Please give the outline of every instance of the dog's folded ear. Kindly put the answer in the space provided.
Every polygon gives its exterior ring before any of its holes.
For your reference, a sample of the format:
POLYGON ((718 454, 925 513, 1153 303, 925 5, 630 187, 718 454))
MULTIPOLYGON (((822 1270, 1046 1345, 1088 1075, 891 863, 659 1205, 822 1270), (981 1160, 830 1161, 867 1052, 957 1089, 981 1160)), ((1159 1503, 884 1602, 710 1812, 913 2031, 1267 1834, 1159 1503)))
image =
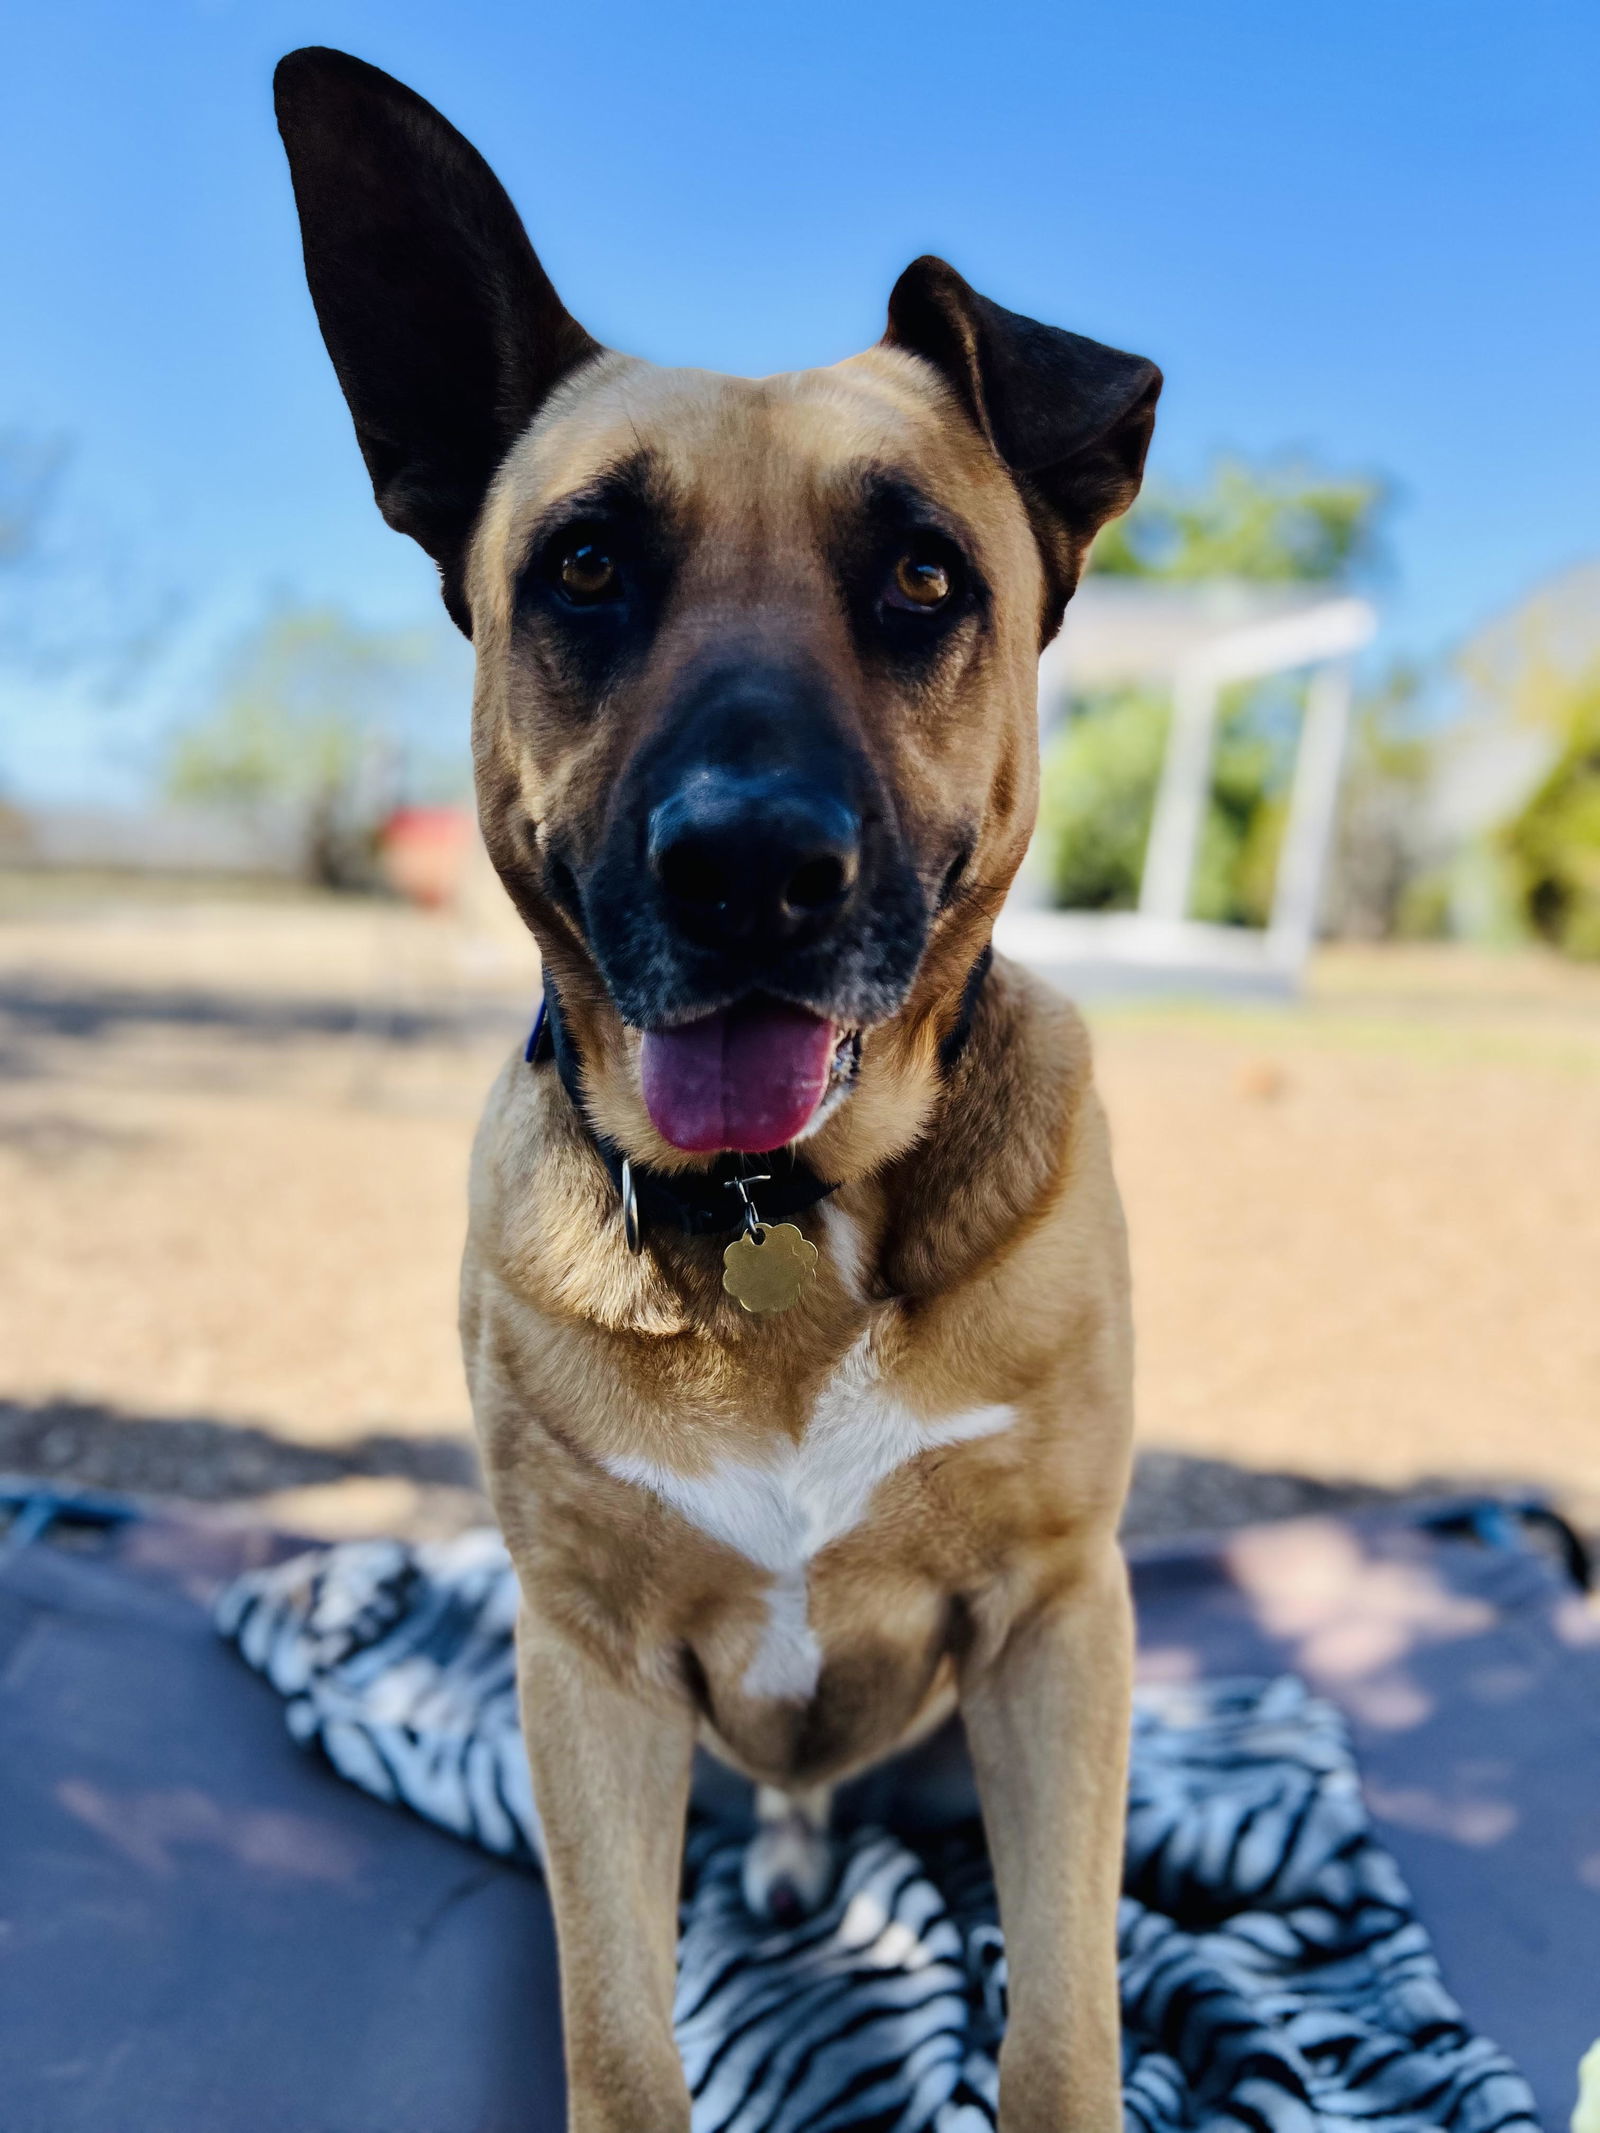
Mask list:
POLYGON ((1031 513, 1046 565, 1049 593, 1043 633, 1052 636, 1081 571, 1088 545, 1103 522, 1127 509, 1138 493, 1163 377, 1154 363, 1015 313, 979 295, 945 261, 926 255, 904 271, 891 294, 886 342, 933 362, 1015 478, 1031 513))
POLYGON ((414 537, 439 565, 445 600, 455 620, 471 633, 462 575, 472 528, 497 465, 556 383, 600 348, 562 307, 504 190, 478 152, 427 102, 376 68, 336 50, 310 47, 288 54, 275 71, 275 100, 301 224, 307 277, 322 333, 349 406, 380 509, 390 524, 414 537))

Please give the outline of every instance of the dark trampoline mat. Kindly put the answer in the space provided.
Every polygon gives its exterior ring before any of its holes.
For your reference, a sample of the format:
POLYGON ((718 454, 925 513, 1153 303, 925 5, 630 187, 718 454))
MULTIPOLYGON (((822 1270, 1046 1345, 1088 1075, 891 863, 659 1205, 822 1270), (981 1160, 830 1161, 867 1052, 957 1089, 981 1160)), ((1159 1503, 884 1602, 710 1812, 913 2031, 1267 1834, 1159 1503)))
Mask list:
MULTIPOLYGON (((358 1793, 288 1739, 280 1700, 215 1637, 206 1601, 245 1550, 211 1528, 165 1517, 124 1526, 98 1554, 37 1542, 0 1557, 0 2118, 6 2133, 537 2133, 563 2122, 554 1935, 539 1881, 358 1793)), ((1470 1537, 1377 1518, 1300 1520, 1136 1554, 1134 1574, 1145 1676, 1166 1682, 1294 1670, 1346 1714, 1378 1833, 1401 1866, 1465 2015, 1509 2052, 1532 2082, 1547 2127, 1565 2127, 1579 2057, 1600 2030, 1600 1618, 1542 1554, 1470 1537)), ((940 1791, 949 1741, 860 1800, 859 1810, 892 1820, 940 1791)))

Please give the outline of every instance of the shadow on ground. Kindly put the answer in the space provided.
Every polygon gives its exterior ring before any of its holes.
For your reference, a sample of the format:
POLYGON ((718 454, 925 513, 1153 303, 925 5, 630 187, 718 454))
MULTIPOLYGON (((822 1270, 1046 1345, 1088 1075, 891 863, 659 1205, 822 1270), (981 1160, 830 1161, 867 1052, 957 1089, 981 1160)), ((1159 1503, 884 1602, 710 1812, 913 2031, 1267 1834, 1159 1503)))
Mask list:
POLYGON ((1128 1538, 1172 1538, 1186 1533, 1216 1531, 1259 1521, 1347 1511, 1367 1505, 1429 1500, 1458 1492, 1460 1484, 1430 1480, 1412 1488, 1390 1489, 1353 1481, 1332 1481, 1284 1472, 1255 1470, 1224 1461, 1151 1448, 1138 1457, 1122 1529, 1128 1538))
POLYGON ((57 1400, 35 1404, 0 1400, 0 1471, 41 1477, 106 1491, 220 1503, 357 1478, 396 1477, 425 1486, 477 1489, 481 1483, 473 1445, 462 1434, 443 1431, 424 1435, 373 1433, 331 1445, 306 1445, 250 1423, 134 1414, 104 1405, 57 1400))
POLYGON ((188 987, 124 988, 15 975, 0 983, 0 1030, 8 1040, 7 1051, 23 1054, 29 1039, 97 1044, 134 1025, 234 1034, 258 1042, 282 1042, 301 1037, 375 1036, 402 1044, 499 1031, 521 1022, 521 1011, 500 1000, 468 998, 442 1005, 423 1006, 380 1000, 280 997, 188 987))
MULTIPOLYGON (((397 1478, 427 1489, 481 1490, 474 1447, 463 1434, 442 1430, 431 1434, 372 1433, 331 1445, 307 1445, 248 1422, 136 1414, 103 1405, 62 1400, 34 1403, 0 1400, 0 1470, 118 1493, 228 1503, 355 1479, 397 1478)), ((1402 1491, 1255 1470, 1169 1451, 1149 1450, 1138 1461, 1124 1528, 1129 1537, 1152 1538, 1230 1528, 1241 1524, 1449 1493, 1449 1483, 1402 1491)))

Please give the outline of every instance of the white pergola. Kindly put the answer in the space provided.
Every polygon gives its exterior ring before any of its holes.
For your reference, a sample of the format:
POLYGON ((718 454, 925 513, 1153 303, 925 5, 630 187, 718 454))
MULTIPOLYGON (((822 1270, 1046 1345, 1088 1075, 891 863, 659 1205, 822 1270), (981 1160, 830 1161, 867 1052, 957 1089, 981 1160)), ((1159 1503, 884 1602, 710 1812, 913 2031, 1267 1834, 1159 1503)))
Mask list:
POLYGON ((1230 584, 1165 589, 1092 577, 1069 607, 1065 629, 1040 662, 1040 705, 1047 731, 1069 692, 1138 684, 1169 688, 1173 713, 1136 910, 1108 914, 1045 909, 1040 874, 1027 865, 996 927, 997 945, 1071 991, 1086 993, 1183 990, 1281 994, 1296 991, 1313 941, 1333 829, 1351 704, 1351 659, 1373 637, 1377 616, 1363 599, 1230 584), (1194 920, 1188 912, 1208 799, 1219 695, 1231 683, 1307 670, 1308 686, 1270 920, 1265 929, 1225 926, 1194 920))

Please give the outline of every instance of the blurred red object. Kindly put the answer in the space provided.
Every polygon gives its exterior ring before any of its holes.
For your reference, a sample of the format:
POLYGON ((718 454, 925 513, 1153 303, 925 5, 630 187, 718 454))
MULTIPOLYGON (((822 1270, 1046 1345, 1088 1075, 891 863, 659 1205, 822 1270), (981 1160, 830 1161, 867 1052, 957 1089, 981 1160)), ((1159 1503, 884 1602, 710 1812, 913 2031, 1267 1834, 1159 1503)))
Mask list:
POLYGON ((465 808, 450 806, 412 806, 393 810, 379 832, 379 849, 384 879, 396 894, 421 908, 438 909, 452 904, 458 897, 474 827, 472 817, 465 808))

